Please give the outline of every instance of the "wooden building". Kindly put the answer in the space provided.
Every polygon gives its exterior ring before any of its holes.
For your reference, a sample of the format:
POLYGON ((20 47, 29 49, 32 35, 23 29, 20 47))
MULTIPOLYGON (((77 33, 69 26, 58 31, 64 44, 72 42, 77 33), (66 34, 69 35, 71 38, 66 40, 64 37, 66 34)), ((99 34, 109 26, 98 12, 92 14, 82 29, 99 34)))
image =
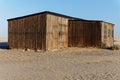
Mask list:
POLYGON ((114 24, 108 23, 109 22, 99 21, 85 20, 77 18, 64 15, 52 12, 46 11, 44 12, 38 13, 20 17, 9 19, 8 20, 8 44, 10 49, 23 49, 28 50, 26 49, 39 50, 49 50, 65 48, 70 47, 99 47, 104 46, 109 47, 113 46, 114 32, 114 24))
POLYGON ((114 34, 114 24, 102 21, 98 21, 86 20, 69 20, 69 22, 68 35, 69 33, 68 42, 69 47, 107 47, 105 48, 109 47, 108 48, 113 46, 114 34))
POLYGON ((8 19, 8 40, 9 48, 12 49, 24 49, 43 50, 48 50, 64 48, 68 47, 68 20, 76 20, 80 18, 78 18, 72 17, 60 14, 47 11, 39 13, 38 13, 25 16, 16 18, 8 19))

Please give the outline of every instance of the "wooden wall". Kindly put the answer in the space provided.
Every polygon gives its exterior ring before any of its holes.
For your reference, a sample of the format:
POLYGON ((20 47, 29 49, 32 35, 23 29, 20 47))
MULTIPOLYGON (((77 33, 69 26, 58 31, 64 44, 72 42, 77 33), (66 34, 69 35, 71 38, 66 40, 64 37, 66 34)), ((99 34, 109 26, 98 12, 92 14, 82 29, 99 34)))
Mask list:
POLYGON ((114 43, 114 24, 109 23, 105 22, 101 22, 102 28, 102 34, 101 32, 102 38, 102 43, 106 45, 106 47, 112 47, 114 43))
POLYGON ((68 20, 70 19, 63 17, 57 16, 49 14, 47 16, 47 31, 46 42, 46 46, 48 50, 53 49, 57 49, 64 48, 68 47, 68 20))
POLYGON ((8 33, 9 39, 8 37, 9 44, 9 48, 22 49, 32 49, 36 50, 37 49, 44 50, 48 50, 64 48, 68 47, 68 20, 73 19, 71 18, 65 18, 67 17, 52 14, 44 13, 44 14, 29 16, 22 18, 10 20, 8 22, 8 33))
POLYGON ((44 14, 40 14, 42 15, 38 15, 30 16, 18 19, 9 20, 8 23, 8 38, 9 48, 14 49, 31 49, 38 50, 36 49, 45 50, 46 48, 46 15, 44 14))
POLYGON ((101 26, 100 22, 90 21, 86 21, 80 20, 76 21, 78 20, 69 20, 69 24, 68 33, 69 37, 68 35, 68 43, 69 47, 99 47, 101 42, 101 26))

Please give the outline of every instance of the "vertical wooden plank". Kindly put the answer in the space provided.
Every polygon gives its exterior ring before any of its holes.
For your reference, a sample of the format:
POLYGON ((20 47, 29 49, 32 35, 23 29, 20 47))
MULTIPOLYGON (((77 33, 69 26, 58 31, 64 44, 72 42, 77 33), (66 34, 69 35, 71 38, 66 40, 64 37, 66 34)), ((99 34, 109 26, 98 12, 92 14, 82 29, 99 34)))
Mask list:
POLYGON ((12 40, 12 21, 8 21, 8 44, 9 48, 13 48, 12 47, 11 43, 12 44, 11 38, 12 40))
POLYGON ((99 46, 100 38, 101 30, 100 32, 100 28, 99 24, 98 26, 99 22, 91 21, 86 21, 78 20, 80 21, 74 20, 73 21, 69 21, 69 31, 71 29, 71 33, 69 32, 69 36, 70 40, 69 41, 69 45, 73 44, 71 45, 74 47, 98 47, 99 46), (71 26, 72 28, 70 28, 71 26))

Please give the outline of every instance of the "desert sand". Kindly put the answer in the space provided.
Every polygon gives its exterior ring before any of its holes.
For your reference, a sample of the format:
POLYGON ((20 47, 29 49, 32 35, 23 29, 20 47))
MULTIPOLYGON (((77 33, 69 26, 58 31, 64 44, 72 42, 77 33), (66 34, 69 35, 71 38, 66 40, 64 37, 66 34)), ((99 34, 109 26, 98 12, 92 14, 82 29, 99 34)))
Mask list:
POLYGON ((120 50, 115 50, 117 51, 103 49, 87 48, 68 48, 66 49, 50 51, 42 51, 36 52, 32 51, 14 50, 0 49, 0 80, 120 80, 120 50))
POLYGON ((0 42, 7 42, 9 40, 6 38, 0 38, 0 42))

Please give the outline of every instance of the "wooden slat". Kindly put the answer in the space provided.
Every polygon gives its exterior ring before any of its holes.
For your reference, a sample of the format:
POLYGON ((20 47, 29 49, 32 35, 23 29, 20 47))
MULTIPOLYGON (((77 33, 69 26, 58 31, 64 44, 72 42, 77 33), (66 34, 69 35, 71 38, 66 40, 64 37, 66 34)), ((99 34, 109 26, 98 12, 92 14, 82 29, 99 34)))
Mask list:
POLYGON ((47 43, 47 48, 48 50, 53 49, 57 49, 64 48, 68 47, 68 20, 70 19, 59 16, 52 15, 48 14, 47 17, 47 40, 45 41, 49 41, 47 43))
POLYGON ((70 26, 68 34, 69 35, 69 39, 68 43, 70 47, 99 47, 99 43, 101 40, 101 36, 100 38, 101 32, 100 26, 101 27, 99 24, 99 22, 85 21, 81 21, 73 20, 75 21, 72 20, 70 21, 69 22, 69 28, 70 26))
POLYGON ((10 21, 9 22, 8 26, 9 26, 8 30, 9 42, 9 46, 10 48, 21 49, 31 49, 35 50, 40 49, 45 50, 45 46, 46 48, 45 44, 46 40, 45 41, 46 35, 46 21, 45 17, 46 19, 45 15, 33 15, 35 16, 31 16, 24 18, 18 19, 10 21))

